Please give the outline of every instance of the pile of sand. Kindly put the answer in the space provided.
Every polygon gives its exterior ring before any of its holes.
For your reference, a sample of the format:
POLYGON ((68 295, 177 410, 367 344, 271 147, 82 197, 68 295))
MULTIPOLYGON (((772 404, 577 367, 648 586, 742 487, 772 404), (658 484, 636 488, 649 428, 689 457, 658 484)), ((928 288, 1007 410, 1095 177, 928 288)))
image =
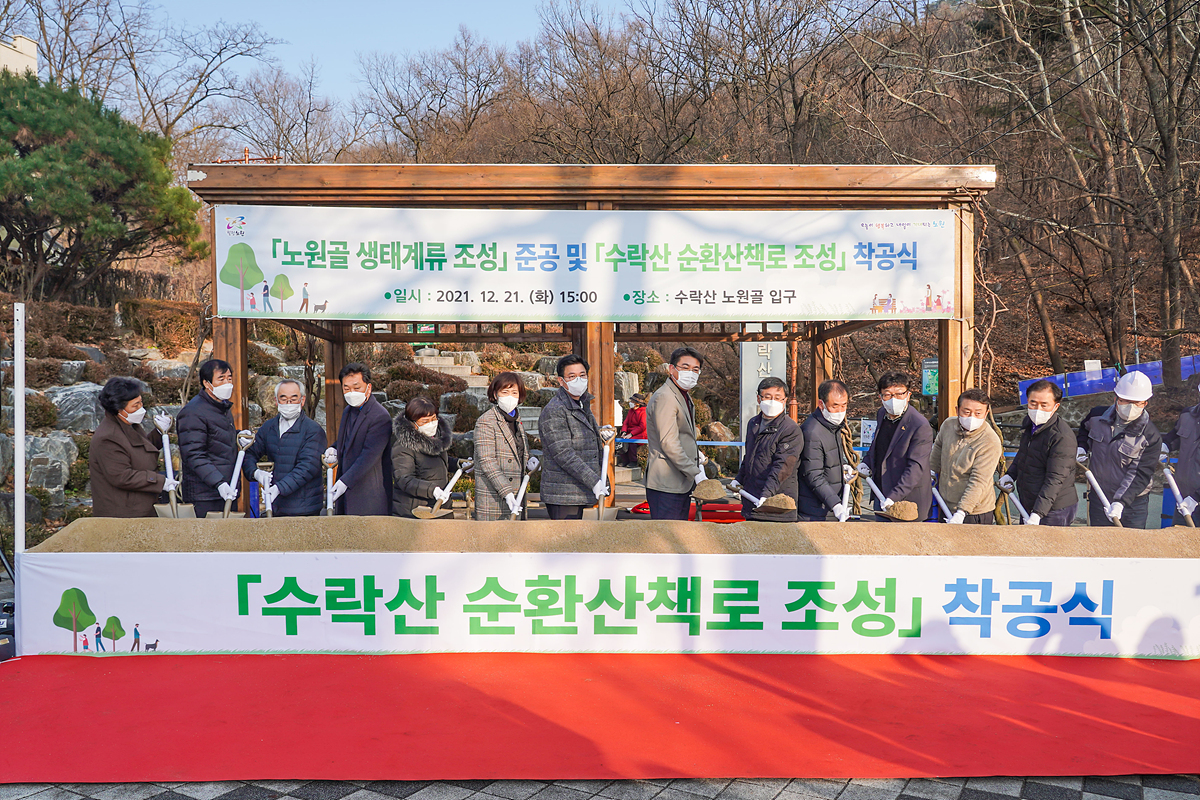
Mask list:
POLYGON ((784 513, 795 510, 797 506, 794 498, 789 495, 783 494, 777 494, 765 500, 758 510, 769 513, 784 513))
POLYGON ((916 521, 919 515, 917 505, 910 501, 902 501, 895 502, 885 511, 875 511, 877 515, 885 516, 900 521, 909 522, 916 521))
POLYGON ((715 502, 727 498, 727 492, 724 485, 718 479, 707 479, 697 484, 691 495, 701 502, 715 502))

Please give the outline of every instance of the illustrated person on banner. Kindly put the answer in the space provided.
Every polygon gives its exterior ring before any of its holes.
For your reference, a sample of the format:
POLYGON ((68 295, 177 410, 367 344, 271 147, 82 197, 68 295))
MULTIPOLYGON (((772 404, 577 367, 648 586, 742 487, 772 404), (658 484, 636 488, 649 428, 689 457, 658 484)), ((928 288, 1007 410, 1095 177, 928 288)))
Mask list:
POLYGON ((525 472, 531 469, 528 442, 517 408, 525 400, 526 389, 519 375, 513 372, 501 372, 491 382, 487 391, 487 396, 493 407, 480 416, 474 429, 475 491, 475 520, 496 520, 509 519, 513 513, 524 514, 524 497, 519 503, 517 498, 525 472))
POLYGON ((309 309, 309 297, 308 282, 303 283, 301 294, 302 300, 298 313, 303 313, 309 309))
POLYGON ((270 291, 268 283, 264 281, 262 289, 263 305, 264 310, 272 312, 274 311, 270 298, 270 291))
POLYGON ((333 494, 338 514, 360 516, 387 516, 391 514, 393 493, 392 468, 393 427, 390 415, 372 394, 372 376, 368 366, 353 362, 344 366, 339 374, 346 406, 341 417, 335 448, 338 459, 339 476, 334 485, 333 494))
POLYGON ((320 425, 303 413, 305 391, 298 381, 289 379, 280 382, 275 390, 278 413, 260 426, 243 462, 243 472, 248 479, 257 481, 269 496, 273 516, 317 516, 325 503, 321 457, 325 448, 326 434, 320 425), (258 461, 270 461, 275 465, 269 474, 257 467, 258 461))
POLYGON ((93 636, 97 652, 106 651, 103 641, 101 624, 97 623, 94 632, 93 636))
POLYGON ((582 519, 583 509, 595 504, 609 493, 606 478, 601 472, 602 442, 599 426, 591 410, 592 394, 588 392, 588 362, 580 356, 572 354, 559 358, 556 369, 560 388, 543 409, 539 417, 539 434, 542 441, 543 454, 540 496, 551 519, 582 519))
POLYGON ((799 519, 807 521, 825 521, 831 512, 838 522, 847 522, 852 511, 843 503, 844 467, 847 463, 842 446, 849 397, 848 388, 841 380, 831 379, 821 383, 817 389, 818 409, 807 417, 801 426, 803 440, 798 491, 798 505, 799 519))
POLYGON ((1053 382, 1043 379, 1032 383, 1027 390, 1027 417, 1022 422, 1022 433, 1017 453, 1000 483, 1002 489, 1016 492, 1029 517, 1025 524, 1036 525, 1069 526, 1075 518, 1078 501, 1075 485, 1076 451, 1076 434, 1059 412, 1063 391, 1053 382))
POLYGON ((875 497, 876 516, 883 520, 924 520, 928 518, 932 502, 930 475, 930 461, 933 439, 933 431, 927 420, 910 404, 912 377, 901 371, 892 371, 883 374, 876 382, 881 406, 876 415, 877 428, 875 436, 859 468, 860 474, 869 474, 884 496, 882 503, 875 497), (915 517, 910 506, 894 508, 898 502, 915 505, 915 517))
POLYGON ((699 381, 704 358, 692 347, 680 347, 671 354, 668 367, 668 379, 650 398, 646 409, 648 449, 647 468, 645 482, 647 499, 652 519, 688 520, 690 513, 691 491, 708 477, 700 465, 694 403, 689 394, 699 381))
POLYGON ((1077 433, 1077 460, 1090 469, 1108 501, 1108 507, 1094 489, 1089 487, 1088 517, 1090 526, 1111 526, 1117 523, 1129 528, 1146 528, 1152 478, 1157 467, 1163 438, 1146 410, 1152 394, 1152 385, 1148 376, 1137 370, 1122 375, 1115 388, 1116 402, 1112 405, 1093 408, 1083 419, 1077 433))
MULTIPOLYGON (((631 408, 626 414, 620 431, 622 438, 635 439, 646 439, 646 401, 644 395, 636 392, 631 399, 631 408)), ((636 466, 638 462, 638 453, 640 445, 633 443, 628 443, 625 447, 618 463, 622 466, 636 466)))
POLYGON ((201 392, 178 413, 176 427, 182 462, 182 484, 183 502, 193 504, 196 517, 203 519, 209 511, 223 511, 225 500, 233 500, 232 511, 237 509, 238 482, 233 474, 237 454, 236 431, 231 410, 234 387, 232 367, 221 359, 210 359, 200 366, 201 392))
POLYGON ((179 481, 169 481, 158 469, 162 438, 148 436, 141 425, 147 412, 143 405, 141 381, 127 377, 113 377, 108 380, 97 398, 106 415, 92 437, 88 458, 92 495, 92 515, 98 517, 152 517, 156 515, 154 508, 161 492, 179 487, 179 481))
POLYGON ((743 497, 742 514, 745 519, 766 522, 796 522, 798 517, 795 508, 775 514, 763 511, 758 506, 778 493, 796 499, 798 492, 798 467, 804 441, 800 426, 784 413, 788 396, 786 384, 778 377, 768 377, 759 382, 757 393, 760 411, 747 424, 746 451, 732 486, 736 492, 740 488, 759 499, 760 503, 756 504, 743 497))
POLYGON ((1178 461, 1175 467, 1175 475, 1183 500, 1182 506, 1176 508, 1174 520, 1176 525, 1184 525, 1184 512, 1194 516, 1200 500, 1200 404, 1184 410, 1170 432, 1163 437, 1163 450, 1178 451, 1178 461))
POLYGON ((139 624, 135 624, 133 631, 133 642, 130 652, 141 651, 141 635, 139 627, 139 624))
POLYGON ((939 428, 932 450, 931 464, 940 494, 953 515, 946 522, 953 524, 993 524, 995 520, 996 496, 994 485, 994 476, 1004 450, 1000 437, 988 423, 987 415, 991 402, 987 394, 978 389, 968 389, 959 395, 956 416, 949 417, 939 428))
POLYGON ((432 401, 424 397, 415 397, 406 404, 403 414, 397 416, 393 424, 394 438, 392 449, 393 498, 392 513, 397 516, 414 518, 412 508, 422 506, 432 508, 439 500, 448 508, 451 492, 445 488, 451 472, 457 469, 458 460, 448 454, 453 440, 451 427, 444 418, 440 417, 432 401))

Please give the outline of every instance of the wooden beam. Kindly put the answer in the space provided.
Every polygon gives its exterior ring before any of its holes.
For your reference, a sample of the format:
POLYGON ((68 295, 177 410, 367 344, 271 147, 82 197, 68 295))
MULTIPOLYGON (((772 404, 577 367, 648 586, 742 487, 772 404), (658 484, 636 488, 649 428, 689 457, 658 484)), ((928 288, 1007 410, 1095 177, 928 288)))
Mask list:
POLYGON ((328 445, 332 446, 336 440, 342 412, 344 408, 343 394, 339 376, 340 371, 346 365, 345 342, 344 337, 349 327, 349 323, 335 321, 332 325, 333 338, 325 343, 325 385, 326 429, 328 445))
POLYGON ((869 320, 862 320, 843 323, 824 328, 821 333, 821 338, 826 341, 841 336, 848 335, 857 331, 869 328, 891 321, 895 321, 896 318, 889 319, 869 320))
POLYGON ((974 258, 975 252, 974 229, 974 209, 970 203, 952 204, 956 220, 956 276, 954 294, 954 319, 938 321, 939 386, 938 419, 943 422, 955 409, 958 395, 975 384, 974 365, 974 258))
POLYGON ((276 319, 276 321, 297 331, 303 333, 328 341, 332 340, 333 334, 329 328, 322 324, 300 319, 276 319))

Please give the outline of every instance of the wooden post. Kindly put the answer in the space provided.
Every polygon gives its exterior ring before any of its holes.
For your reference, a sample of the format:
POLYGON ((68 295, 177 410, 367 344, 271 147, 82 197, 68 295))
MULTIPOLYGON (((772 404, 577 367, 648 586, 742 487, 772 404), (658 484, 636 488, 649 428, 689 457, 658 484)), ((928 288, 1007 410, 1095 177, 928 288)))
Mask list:
POLYGON ((213 357, 228 362, 232 368, 234 384, 232 413, 235 425, 240 430, 249 428, 249 396, 246 323, 244 319, 236 318, 213 318, 213 357))
POLYGON ((325 342, 325 395, 327 444, 332 447, 337 438, 339 424, 344 405, 343 395, 339 374, 346 363, 345 336, 348 331, 349 323, 343 322, 332 322, 333 338, 325 342))
POLYGON ((940 320, 938 325, 939 387, 938 418, 942 422, 954 411, 959 393, 975 385, 974 364, 974 259, 975 251, 973 206, 968 203, 953 203, 949 206, 956 214, 956 274, 954 296, 954 319, 940 320))
MULTIPOLYGON (((582 325, 585 332, 585 342, 584 357, 589 363, 589 391, 593 394, 592 411, 601 426, 615 424, 615 378, 614 323, 589 322, 582 325)), ((614 485, 615 473, 615 453, 610 453, 608 469, 608 478, 610 487, 614 485)), ((605 505, 610 506, 615 502, 615 491, 607 499, 605 505)))
POLYGON ((810 343, 811 347, 810 382, 812 393, 808 407, 811 411, 816 408, 816 392, 821 383, 833 377, 833 362, 832 351, 825 336, 826 323, 816 323, 810 343))

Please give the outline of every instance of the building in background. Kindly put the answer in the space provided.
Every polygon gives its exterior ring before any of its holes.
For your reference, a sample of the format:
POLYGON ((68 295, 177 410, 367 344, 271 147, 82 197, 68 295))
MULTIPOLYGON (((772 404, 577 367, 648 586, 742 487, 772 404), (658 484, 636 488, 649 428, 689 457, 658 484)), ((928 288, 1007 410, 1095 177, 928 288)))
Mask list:
POLYGON ((37 42, 23 36, 18 35, 13 37, 11 44, 0 41, 0 69, 5 69, 15 74, 19 74, 27 71, 37 74, 37 42))

